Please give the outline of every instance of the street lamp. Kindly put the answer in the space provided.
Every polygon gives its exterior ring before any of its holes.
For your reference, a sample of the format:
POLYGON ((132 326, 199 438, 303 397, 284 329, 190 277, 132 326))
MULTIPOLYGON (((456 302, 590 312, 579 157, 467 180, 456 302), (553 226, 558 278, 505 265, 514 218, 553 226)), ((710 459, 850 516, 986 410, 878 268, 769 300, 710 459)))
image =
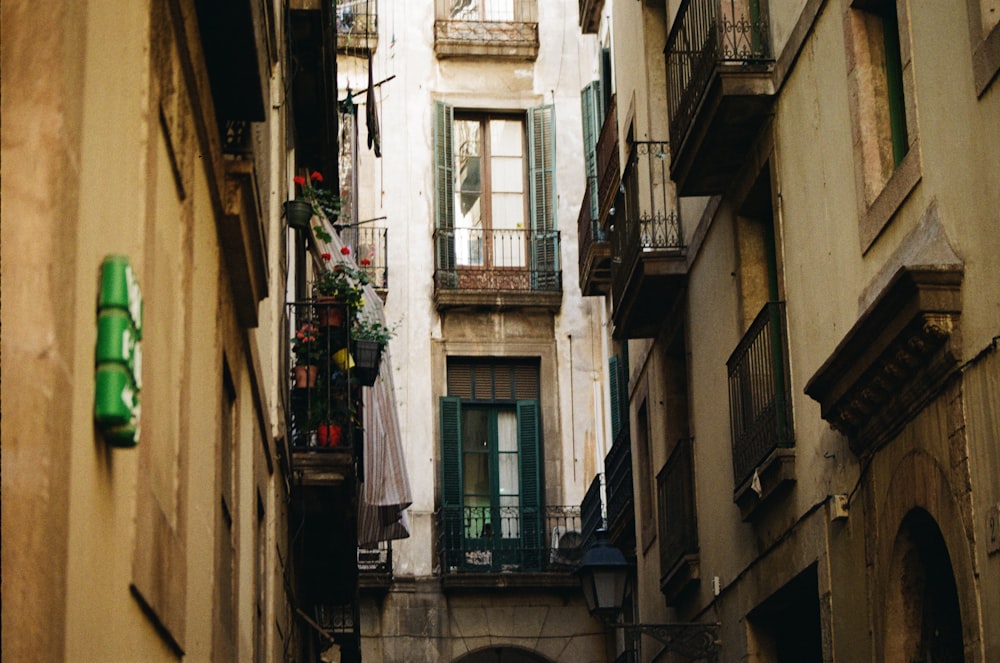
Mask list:
POLYGON ((609 626, 623 629, 630 640, 635 640, 640 633, 652 637, 664 645, 664 650, 676 652, 693 660, 717 661, 720 648, 719 633, 719 624, 713 623, 621 624, 616 621, 621 612, 624 601, 626 584, 629 573, 629 565, 621 551, 607 540, 606 533, 603 529, 596 533, 596 539, 586 551, 576 572, 590 613, 609 626))

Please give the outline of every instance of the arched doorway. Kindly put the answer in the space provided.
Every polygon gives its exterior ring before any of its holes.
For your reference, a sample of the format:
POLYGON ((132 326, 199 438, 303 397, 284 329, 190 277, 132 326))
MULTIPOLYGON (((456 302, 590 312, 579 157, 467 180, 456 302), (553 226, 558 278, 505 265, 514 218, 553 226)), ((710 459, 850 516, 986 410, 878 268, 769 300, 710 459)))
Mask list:
POLYGON ((475 651, 456 659, 454 663, 550 663, 549 659, 541 655, 525 649, 506 646, 492 646, 475 651))
POLYGON ((915 663, 964 663, 964 647, 961 615, 953 568, 945 541, 937 524, 927 511, 916 507, 904 517, 894 542, 890 564, 886 609, 885 640, 885 660, 915 663))

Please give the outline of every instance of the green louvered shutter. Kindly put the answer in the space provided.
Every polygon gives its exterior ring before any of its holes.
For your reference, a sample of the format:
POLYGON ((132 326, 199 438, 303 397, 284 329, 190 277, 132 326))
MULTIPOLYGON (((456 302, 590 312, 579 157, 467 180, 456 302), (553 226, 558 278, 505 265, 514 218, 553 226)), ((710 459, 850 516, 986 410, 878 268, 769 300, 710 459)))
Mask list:
POLYGON ((616 439, 622 425, 621 388, 621 373, 618 355, 613 355, 609 360, 610 411, 611 427, 612 440, 616 439))
POLYGON ((521 543, 524 554, 524 563, 527 569, 540 569, 544 559, 544 552, 542 548, 543 518, 543 509, 541 487, 541 463, 538 400, 519 400, 516 405, 517 411, 521 490, 521 543))
POLYGON ((434 164, 436 251, 436 283, 437 287, 454 288, 457 284, 456 261, 454 245, 454 202, 453 153, 453 107, 443 102, 435 102, 434 117, 434 164))
POLYGON ((594 222, 594 238, 599 239, 600 230, 598 222, 599 216, 598 186, 597 175, 597 145, 603 120, 601 82, 596 80, 586 86, 581 92, 581 101, 583 132, 583 145, 585 165, 585 172, 589 186, 591 210, 591 218, 594 222))
POLYGON ((556 290, 560 289, 558 238, 556 223, 556 201, 555 172, 556 164, 554 118, 554 105, 544 105, 530 109, 528 115, 529 155, 529 186, 531 223, 533 234, 532 261, 532 285, 535 290, 556 290))
POLYGON ((461 402, 459 398, 451 397, 440 397, 441 475, 442 516, 444 555, 447 566, 457 566, 461 562, 463 512, 462 507, 461 456, 461 402))

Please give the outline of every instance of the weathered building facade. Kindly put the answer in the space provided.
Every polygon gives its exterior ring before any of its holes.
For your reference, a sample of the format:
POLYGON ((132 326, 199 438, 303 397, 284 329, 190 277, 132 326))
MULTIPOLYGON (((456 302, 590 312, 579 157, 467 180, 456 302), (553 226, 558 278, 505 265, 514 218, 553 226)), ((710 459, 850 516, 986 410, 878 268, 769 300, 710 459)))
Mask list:
MULTIPOLYGON (((598 119, 587 128, 588 176, 595 193, 581 200, 581 290, 604 297, 612 324, 611 403, 616 438, 606 463, 609 537, 634 561, 634 583, 623 621, 631 623, 716 622, 721 661, 994 660, 998 655, 997 441, 999 292, 997 276, 998 66, 996 6, 975 0, 938 7, 908 2, 620 2, 580 2, 580 25, 605 47, 609 71, 583 99, 598 119)), ((630 660, 674 660, 654 638, 618 642, 630 660)))

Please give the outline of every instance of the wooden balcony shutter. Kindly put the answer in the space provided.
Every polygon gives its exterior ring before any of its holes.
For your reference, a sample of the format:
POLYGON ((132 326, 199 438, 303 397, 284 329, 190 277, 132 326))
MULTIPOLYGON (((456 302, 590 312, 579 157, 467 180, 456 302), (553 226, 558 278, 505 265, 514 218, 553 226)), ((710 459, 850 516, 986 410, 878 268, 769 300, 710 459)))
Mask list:
POLYGON ((436 266, 438 271, 454 275, 456 267, 456 262, 453 237, 454 219, 453 138, 453 106, 442 102, 435 102, 434 117, 434 148, 435 226, 437 231, 436 266))
POLYGON ((600 134, 603 117, 601 110, 602 94, 600 80, 594 80, 581 91, 581 102, 583 133, 583 144, 585 167, 585 173, 590 186, 591 218, 597 220, 600 214, 598 198, 597 167, 597 142, 600 134))
POLYGON ((528 110, 529 182, 531 224, 534 244, 532 248, 533 269, 533 286, 538 289, 552 289, 559 285, 556 281, 558 269, 558 248, 555 212, 556 207, 555 174, 556 163, 554 121, 554 105, 543 105, 528 110))
POLYGON ((523 546, 526 551, 541 551, 542 531, 541 504, 542 506, 539 436, 538 400, 519 400, 516 405, 517 413, 520 466, 522 526, 522 536, 523 546))
MULTIPOLYGON (((441 397, 439 402, 440 414, 441 460, 441 497, 443 513, 442 523, 444 530, 444 549, 448 551, 457 551, 461 549, 463 515, 462 511, 461 456, 461 400, 456 397, 441 397)), ((458 563, 457 558, 448 560, 450 566, 458 563)))
POLYGON ((614 354, 609 360, 610 413, 612 440, 616 439, 622 425, 621 386, 621 375, 620 364, 618 356, 614 354))

